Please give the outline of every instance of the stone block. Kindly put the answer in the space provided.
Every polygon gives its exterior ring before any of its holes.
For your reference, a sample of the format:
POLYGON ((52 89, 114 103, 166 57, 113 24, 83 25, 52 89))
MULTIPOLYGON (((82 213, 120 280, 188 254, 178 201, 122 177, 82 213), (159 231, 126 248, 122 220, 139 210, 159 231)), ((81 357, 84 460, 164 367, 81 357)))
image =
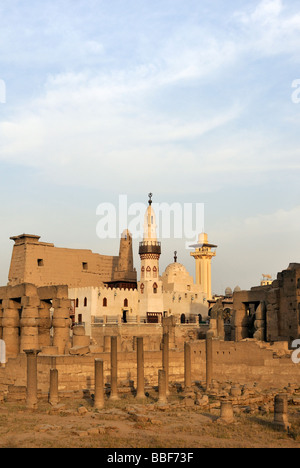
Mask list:
POLYGON ((59 286, 51 286, 39 287, 37 291, 38 295, 39 296, 41 300, 52 300, 55 298, 61 299, 66 298, 64 299, 68 298, 68 286, 66 285, 61 285, 59 286))
POLYGON ((71 300, 69 299, 63 299, 61 298, 59 299, 56 298, 52 300, 52 307, 56 309, 58 308, 62 308, 69 309, 71 306, 71 300))
POLYGON ((8 286, 8 289, 7 293, 9 298, 14 299, 18 299, 26 296, 31 297, 37 296, 37 288, 35 285, 28 283, 24 283, 19 285, 13 286, 8 286))
POLYGON ((20 303, 16 301, 9 299, 4 299, 2 302, 2 308, 5 309, 20 309, 21 307, 20 303))
POLYGON ((21 305, 24 307, 39 307, 40 305, 40 300, 38 296, 25 296, 21 298, 21 305))
POLYGON ((79 336, 75 335, 74 337, 73 335, 73 347, 82 347, 89 346, 90 344, 90 337, 88 336, 79 336))
POLYGON ((91 352, 90 351, 89 346, 78 346, 74 347, 71 347, 69 351, 70 355, 80 355, 82 356, 87 354, 91 352))
POLYGON ((73 329, 73 335, 80 336, 84 336, 85 334, 85 327, 83 326, 75 326, 73 329))

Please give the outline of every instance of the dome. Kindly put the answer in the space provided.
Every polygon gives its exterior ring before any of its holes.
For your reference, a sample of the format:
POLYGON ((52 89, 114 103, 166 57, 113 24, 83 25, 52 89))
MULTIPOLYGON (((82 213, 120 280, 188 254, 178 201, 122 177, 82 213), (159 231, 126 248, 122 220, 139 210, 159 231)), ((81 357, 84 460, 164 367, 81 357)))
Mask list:
POLYGON ((165 271, 165 274, 168 275, 172 274, 174 275, 181 274, 185 275, 189 275, 189 274, 184 265, 181 264, 176 262, 169 265, 167 267, 165 271))
POLYGON ((241 290, 242 289, 238 286, 236 286, 234 290, 234 292, 240 292, 241 290))
POLYGON ((163 279, 169 283, 183 283, 187 282, 189 285, 191 282, 191 277, 189 273, 186 269, 184 265, 183 265, 179 263, 175 262, 169 265, 168 265, 165 271, 162 276, 163 279))
POLYGON ((225 291, 225 296, 231 296, 232 294, 232 289, 229 287, 227 287, 225 291))

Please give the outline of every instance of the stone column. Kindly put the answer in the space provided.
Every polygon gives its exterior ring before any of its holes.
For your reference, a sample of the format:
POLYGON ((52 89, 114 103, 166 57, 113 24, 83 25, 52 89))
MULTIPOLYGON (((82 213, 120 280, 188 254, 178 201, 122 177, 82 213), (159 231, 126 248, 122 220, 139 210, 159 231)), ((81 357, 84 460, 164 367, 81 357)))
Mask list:
POLYGON ((52 320, 54 331, 53 342, 53 346, 56 346, 58 349, 58 353, 62 355, 65 354, 66 345, 70 342, 70 313, 71 301, 68 299, 54 299, 52 302, 52 306, 54 307, 53 318, 53 322, 52 320))
POLYGON ((158 384, 159 394, 159 398, 158 402, 162 404, 165 404, 167 400, 166 387, 166 372, 163 370, 159 370, 158 373, 158 384))
POLYGON ((2 339, 3 335, 2 319, 3 317, 3 309, 1 303, 0 305, 0 339, 2 339))
POLYGON ((165 371, 166 375, 166 394, 169 395, 169 336, 168 332, 163 334, 162 353, 162 358, 163 370, 165 371))
POLYGON ((137 394, 137 398, 144 398, 145 396, 144 373, 144 350, 143 337, 137 337, 137 394))
POLYGON ((13 300, 3 300, 2 305, 3 309, 2 318, 2 338, 6 344, 6 351, 7 355, 15 355, 19 354, 20 350, 20 311, 21 305, 13 300))
POLYGON ((190 343, 185 342, 184 345, 184 384, 186 389, 192 386, 191 369, 191 347, 190 343))
POLYGON ((51 304, 48 303, 44 301, 41 301, 39 309, 39 347, 41 348, 51 346, 51 339, 50 332, 52 324, 51 316, 50 312, 51 304))
POLYGON ((27 392, 26 401, 27 407, 32 409, 36 408, 37 404, 37 385, 38 387, 37 378, 37 356, 41 350, 24 350, 27 356, 27 392))
POLYGON ((213 366, 213 339, 212 332, 208 331, 206 335, 206 389, 208 390, 210 387, 212 382, 213 366))
POLYGON ((97 409, 102 409, 104 406, 104 365, 103 360, 99 359, 95 359, 95 389, 94 404, 94 408, 97 409))
POLYGON ((217 319, 217 335, 219 339, 224 340, 225 338, 225 332, 224 323, 223 312, 222 310, 218 312, 217 319))
POLYGON ((221 402, 221 413, 220 420, 223 422, 227 423, 231 423, 234 421, 233 406, 231 402, 221 402))
POLYGON ((53 406, 57 405, 59 401, 58 386, 58 370, 56 369, 51 368, 50 371, 50 386, 49 403, 53 406))
POLYGON ((117 347, 117 336, 113 336, 112 338, 111 336, 111 392, 110 397, 113 401, 118 399, 118 368, 117 347))
MULTIPOLYGON (((21 329, 20 352, 24 352, 24 350, 33 349, 39 349, 40 345, 39 344, 39 311, 38 307, 34 306, 24 306, 22 312, 20 323, 21 329)), ((27 299, 36 299, 34 298, 24 298, 27 299)))
POLYGON ((279 394, 275 396, 274 407, 274 424, 280 428, 287 430, 290 426, 289 422, 288 421, 288 398, 287 394, 279 394))
POLYGON ((111 337, 109 336, 104 336, 104 352, 111 352, 111 337))

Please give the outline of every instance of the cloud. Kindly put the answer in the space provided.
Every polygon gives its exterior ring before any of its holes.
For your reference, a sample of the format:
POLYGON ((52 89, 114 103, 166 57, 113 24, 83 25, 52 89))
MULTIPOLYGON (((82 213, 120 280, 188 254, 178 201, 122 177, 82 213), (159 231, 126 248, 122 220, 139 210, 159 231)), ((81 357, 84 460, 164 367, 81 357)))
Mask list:
POLYGON ((187 49, 174 43, 175 50, 170 50, 169 43, 154 63, 139 64, 131 68, 97 72, 90 71, 59 73, 48 77, 43 94, 30 102, 11 119, 0 123, 0 159, 16 164, 31 166, 50 177, 55 175, 56 182, 98 187, 100 174, 106 174, 101 180, 101 188, 110 190, 112 179, 123 191, 129 186, 143 185, 143 170, 147 164, 147 175, 161 181, 167 171, 174 174, 176 185, 183 173, 190 174, 197 163, 197 158, 193 150, 185 146, 237 118, 241 110, 236 102, 222 108, 222 112, 204 109, 195 119, 190 119, 184 107, 183 113, 175 115, 161 105, 158 97, 166 91, 176 98, 177 87, 184 83, 212 75, 216 69, 226 63, 226 53, 213 42, 205 52, 197 53, 197 49, 187 49), (128 174, 125 181, 123 175, 128 174))
POLYGON ((215 271, 213 278, 216 290, 220 292, 230 285, 233 289, 237 284, 244 289, 260 285, 261 274, 270 274, 276 280, 277 273, 287 268, 289 263, 300 262, 299 236, 300 232, 300 204, 288 209, 280 209, 270 213, 259 213, 255 216, 247 217, 243 219, 232 218, 229 211, 228 221, 222 221, 222 230, 212 230, 209 235, 219 245, 214 265, 215 271), (237 262, 233 256, 238 257, 237 262))
MULTIPOLYGON (((247 12, 240 12, 234 19, 236 25, 245 27, 249 35, 242 36, 239 28, 229 36, 224 30, 209 29, 207 23, 201 27, 187 20, 181 26, 175 25, 170 36, 164 34, 147 41, 142 56, 138 57, 137 52, 144 42, 135 47, 130 63, 117 63, 118 54, 115 49, 110 63, 111 49, 102 37, 89 37, 70 28, 74 42, 71 47, 79 50, 81 59, 86 53, 97 61, 101 57, 98 69, 84 61, 80 71, 71 70, 48 75, 42 91, 34 98, 22 103, 22 108, 16 108, 12 117, 0 122, 0 160, 35 168, 42 175, 60 184, 94 187, 122 192, 133 190, 143 190, 145 178, 150 178, 154 188, 163 186, 166 192, 215 190, 231 184, 252 183, 253 178, 261 179, 274 171, 280 171, 284 168, 300 169, 286 145, 281 147, 269 130, 252 125, 253 115, 243 121, 243 125, 252 124, 242 130, 237 121, 244 118, 255 92, 248 88, 246 97, 235 75, 242 73, 240 65, 252 48, 258 47, 268 33, 270 41, 261 48, 266 54, 282 38, 281 23, 294 25, 294 32, 297 27, 297 16, 286 13, 282 1, 269 0, 258 3, 247 12), (164 182, 168 173, 168 185, 164 182)), ((66 50, 63 45, 60 54, 66 50)))
POLYGON ((289 9, 289 3, 282 0, 262 0, 257 4, 255 8, 248 12, 244 11, 236 12, 235 17, 240 25, 243 27, 244 43, 245 49, 252 50, 261 55, 266 55, 271 56, 286 53, 293 56, 294 59, 299 60, 299 56, 298 52, 299 48, 300 16, 298 10, 296 13, 289 9))

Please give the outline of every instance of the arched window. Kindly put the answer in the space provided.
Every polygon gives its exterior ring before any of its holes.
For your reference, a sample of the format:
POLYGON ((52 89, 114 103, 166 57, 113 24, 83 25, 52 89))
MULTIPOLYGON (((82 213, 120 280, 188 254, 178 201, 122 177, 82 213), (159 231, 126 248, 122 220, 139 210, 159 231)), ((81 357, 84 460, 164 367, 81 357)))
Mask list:
POLYGON ((145 267, 143 266, 141 270, 141 277, 144 278, 145 274, 145 267))
POLYGON ((124 301, 124 307, 128 307, 128 300, 127 297, 124 301))
POLYGON ((103 307, 107 307, 107 298, 103 298, 103 307))
POLYGON ((75 307, 78 308, 79 306, 79 299, 77 298, 75 303, 75 307))
POLYGON ((144 284, 142 283, 140 287, 141 293, 142 295, 144 292, 144 284))
POLYGON ((149 265, 146 270, 147 274, 146 272, 146 277, 149 278, 151 277, 151 269, 149 265))
POLYGON ((87 299, 85 296, 84 301, 84 307, 87 307, 87 299))
POLYGON ((153 269, 153 277, 156 278, 157 278, 157 267, 154 266, 153 269))
POLYGON ((157 294, 158 287, 157 283, 154 283, 153 286, 153 293, 156 294, 157 294))

